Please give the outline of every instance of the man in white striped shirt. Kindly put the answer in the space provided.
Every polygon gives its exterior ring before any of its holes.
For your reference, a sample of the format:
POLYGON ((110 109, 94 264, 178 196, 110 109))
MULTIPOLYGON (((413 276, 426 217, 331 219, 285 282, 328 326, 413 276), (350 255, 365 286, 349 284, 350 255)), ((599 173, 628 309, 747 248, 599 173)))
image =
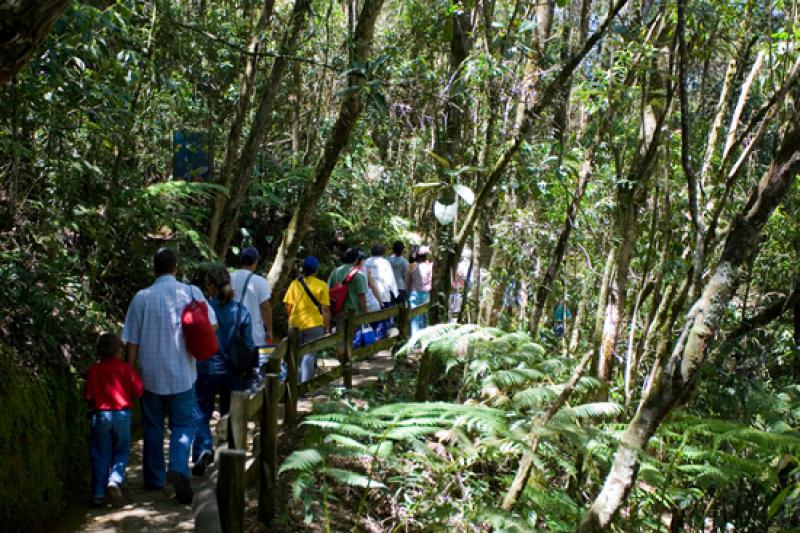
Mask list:
MULTIPOLYGON (((129 363, 134 366, 139 362, 145 390, 141 402, 144 433, 143 468, 145 489, 160 489, 168 479, 175 489, 177 499, 182 503, 191 503, 193 495, 189 479, 188 459, 195 430, 194 411, 195 406, 194 383, 197 378, 195 360, 187 351, 181 324, 182 310, 193 300, 206 301, 199 288, 176 281, 177 255, 170 248, 160 248, 154 256, 155 282, 135 295, 128 309, 123 334, 129 363), (165 467, 163 445, 165 416, 169 417, 171 433, 169 451, 169 469, 165 467)), ((209 305, 209 321, 216 326, 216 317, 209 305)))

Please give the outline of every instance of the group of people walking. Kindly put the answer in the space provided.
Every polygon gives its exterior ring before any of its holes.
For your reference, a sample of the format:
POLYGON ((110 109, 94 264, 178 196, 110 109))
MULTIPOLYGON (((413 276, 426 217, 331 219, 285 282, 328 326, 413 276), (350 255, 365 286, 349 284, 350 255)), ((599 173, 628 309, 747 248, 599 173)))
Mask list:
MULTIPOLYGON (((129 305, 121 338, 106 332, 97 341, 98 362, 89 369, 84 393, 91 410, 90 454, 92 463, 92 495, 95 505, 120 499, 130 447, 130 410, 140 396, 143 431, 143 473, 145 490, 161 490, 168 481, 173 487, 178 501, 187 504, 193 500, 190 475, 201 476, 214 459, 210 425, 218 395, 221 415, 229 411, 231 392, 257 386, 260 377, 257 368, 237 369, 230 358, 232 342, 244 342, 253 350, 274 345, 271 287, 265 278, 255 273, 261 258, 257 249, 249 246, 239 254, 239 268, 231 273, 222 264, 205 268, 194 286, 177 281, 178 256, 171 248, 161 248, 154 254, 153 269, 156 279, 152 285, 137 292, 129 305), (188 352, 182 325, 182 312, 192 301, 207 305, 207 320, 215 329, 218 351, 206 360, 197 360, 188 352), (170 422, 169 464, 165 462, 163 446, 165 419, 170 422)), ((314 255, 303 258, 302 273, 290 285, 283 299, 289 327, 298 328, 301 345, 318 338, 335 328, 337 312, 361 314, 406 302, 417 306, 429 301, 433 268, 426 245, 418 247, 406 260, 402 242, 394 242, 392 255, 386 259, 384 244, 373 245, 369 259, 359 248, 348 248, 326 282, 318 278, 320 263, 314 255), (331 293, 342 298, 342 302, 331 301, 331 293)), ((300 382, 312 379, 316 369, 317 353, 305 354, 299 366, 300 382)), ((412 334, 427 325, 425 315, 412 319, 412 334)), ((388 335, 388 323, 374 325, 379 335, 388 335)))

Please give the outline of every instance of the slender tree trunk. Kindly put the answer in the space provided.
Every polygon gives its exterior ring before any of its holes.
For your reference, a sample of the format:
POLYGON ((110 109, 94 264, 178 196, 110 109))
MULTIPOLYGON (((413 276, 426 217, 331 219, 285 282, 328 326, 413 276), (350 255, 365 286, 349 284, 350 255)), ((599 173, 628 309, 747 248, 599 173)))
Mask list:
POLYGON ((525 111, 525 118, 521 126, 514 136, 506 145, 499 158, 485 176, 476 197, 459 230, 454 243, 454 253, 456 257, 460 256, 467 238, 471 233, 474 225, 480 213, 489 202, 493 188, 497 185, 504 174, 506 168, 534 127, 538 122, 545 109, 549 107, 558 93, 568 81, 573 72, 586 56, 605 35, 614 19, 621 9, 627 4, 628 0, 617 0, 612 6, 606 19, 593 35, 587 39, 580 51, 571 57, 561 68, 551 82, 546 85, 543 90, 537 93, 537 100, 525 111))
POLYGON ((536 291, 529 322, 529 330, 532 337, 536 338, 539 323, 543 314, 544 308, 552 286, 559 272, 567 247, 570 236, 577 222, 577 217, 586 188, 591 177, 594 165, 595 149, 594 142, 587 150, 579 173, 577 185, 566 215, 563 226, 549 260, 549 265, 536 291))
MULTIPOLYGON (((439 129, 440 136, 436 140, 436 151, 450 162, 452 168, 459 168, 463 162, 463 149, 462 140, 467 114, 467 101, 463 94, 462 71, 463 66, 470 54, 473 44, 469 11, 463 3, 457 3, 453 12, 450 16, 452 27, 452 34, 450 42, 448 96, 445 103, 444 124, 439 129)), ((449 293, 452 278, 459 256, 452 253, 452 234, 453 228, 437 225, 434 267, 432 294, 431 318, 433 323, 443 321, 447 316, 449 293)), ((452 225, 457 228, 457 219, 452 225)))
MULTIPOLYGON (((240 83, 240 96, 234 108, 232 121, 228 136, 225 156, 218 182, 229 190, 233 182, 233 173, 236 160, 239 154, 239 147, 242 130, 250 109, 255 80, 258 57, 257 53, 261 39, 261 35, 266 29, 271 19, 275 0, 265 0, 254 32, 248 47, 248 53, 240 83)), ((212 217, 209 229, 209 242, 213 248, 216 243, 226 203, 226 196, 219 192, 215 198, 212 217)))
MULTIPOLYGON (((281 292, 288 278, 291 265, 296 255, 303 237, 308 229, 317 206, 341 154, 348 142, 353 128, 363 108, 361 88, 365 81, 363 74, 353 71, 348 77, 348 88, 342 100, 338 117, 332 128, 320 159, 316 166, 313 180, 307 187, 294 210, 292 217, 285 231, 268 276, 268 280, 274 291, 281 292)), ((355 28, 351 49, 350 65, 367 64, 376 22, 384 0, 365 0, 355 28)))
POLYGON ((643 107, 639 148, 631 163, 627 180, 617 186, 617 209, 615 215, 614 231, 619 244, 616 253, 615 275, 610 282, 602 339, 597 349, 597 376, 605 385, 611 380, 614 364, 614 356, 622 325, 622 320, 626 302, 629 265, 632 258, 638 233, 638 214, 647 197, 649 181, 658 157, 660 140, 663 127, 670 110, 672 96, 671 83, 665 80, 670 73, 672 64, 670 51, 670 65, 666 68, 657 64, 651 70, 643 107), (666 99, 662 96, 666 87, 666 99))
POLYGON ((604 531, 624 503, 636 479, 639 466, 639 457, 662 421, 689 387, 698 370, 705 361, 709 345, 717 332, 720 322, 735 289, 740 268, 756 250, 762 229, 800 171, 800 125, 796 114, 791 130, 787 132, 777 154, 737 218, 727 238, 719 263, 690 312, 669 358, 664 362, 656 376, 652 387, 623 434, 612 465, 602 489, 579 527, 582 532, 604 531))
MULTIPOLYGON (((239 162, 236 173, 232 178, 228 201, 219 224, 219 229, 213 242, 216 253, 223 258, 237 230, 242 206, 249 191, 259 149, 266 133, 272 122, 272 113, 277 95, 283 80, 289 58, 295 49, 301 32, 306 25, 312 0, 296 0, 293 9, 290 26, 282 41, 279 53, 275 59, 268 79, 259 92, 259 105, 239 162)), ((212 230, 214 225, 212 220, 212 230)))
MULTIPOLYGON (((502 509, 510 511, 516 504, 529 479, 533 466, 533 461, 541 438, 533 428, 529 437, 532 446, 524 452, 513 481, 503 500, 502 509)), ((574 370, 569 380, 541 419, 532 421, 534 428, 546 425, 552 418, 570 398, 578 382, 592 358, 592 351, 590 350, 584 356, 574 370)))

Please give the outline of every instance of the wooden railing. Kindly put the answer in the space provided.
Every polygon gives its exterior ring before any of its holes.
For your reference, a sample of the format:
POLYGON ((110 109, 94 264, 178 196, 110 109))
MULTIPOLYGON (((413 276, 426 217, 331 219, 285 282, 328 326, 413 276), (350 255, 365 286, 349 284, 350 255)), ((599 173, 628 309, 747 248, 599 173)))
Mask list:
POLYGON ((238 391, 232 393, 229 414, 221 418, 217 425, 217 468, 206 485, 199 490, 195 502, 195 531, 234 533, 244 531, 245 495, 247 488, 258 484, 258 519, 268 525, 275 516, 277 503, 277 450, 281 404, 283 398, 283 427, 290 427, 298 423, 297 403, 300 396, 342 377, 345 388, 352 388, 352 365, 380 351, 391 349, 409 337, 411 319, 428 311, 429 303, 412 309, 403 305, 357 316, 349 312, 336 332, 300 345, 298 329, 290 329, 289 334, 276 348, 262 368, 264 380, 254 393, 238 391), (299 383, 298 365, 305 354, 336 348, 344 345, 338 356, 339 365, 304 383, 299 383), (389 319, 394 318, 399 335, 357 348, 352 346, 356 329, 361 325, 389 319), (287 370, 286 383, 279 380, 280 361, 285 361, 287 370), (253 424, 253 438, 248 439, 251 422, 253 424))

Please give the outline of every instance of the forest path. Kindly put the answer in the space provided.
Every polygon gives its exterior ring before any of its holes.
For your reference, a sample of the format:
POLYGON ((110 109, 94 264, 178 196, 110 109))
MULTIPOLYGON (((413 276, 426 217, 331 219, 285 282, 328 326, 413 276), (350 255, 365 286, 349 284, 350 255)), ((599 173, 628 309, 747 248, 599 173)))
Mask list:
MULTIPOLYGON (((192 505, 181 504, 175 499, 172 487, 168 484, 160 491, 148 491, 143 488, 142 465, 143 440, 139 438, 133 442, 121 504, 94 508, 82 502, 68 511, 54 532, 63 533, 78 531, 103 532, 147 532, 194 531, 194 519, 192 505)), ((353 388, 378 383, 381 374, 390 372, 394 367, 394 357, 388 349, 354 365, 353 388)), ((302 416, 313 412, 314 406, 331 400, 331 394, 344 387, 339 379, 321 388, 298 401, 298 411, 302 416)), ((247 512, 248 529, 267 531, 256 520, 257 502, 254 497, 249 497, 247 512)), ((338 361, 333 358, 321 358, 318 362, 318 375, 338 365, 338 361)), ((196 492, 208 477, 208 473, 201 478, 192 477, 192 487, 196 492)), ((165 436, 165 457, 168 457, 168 430, 165 436)))

